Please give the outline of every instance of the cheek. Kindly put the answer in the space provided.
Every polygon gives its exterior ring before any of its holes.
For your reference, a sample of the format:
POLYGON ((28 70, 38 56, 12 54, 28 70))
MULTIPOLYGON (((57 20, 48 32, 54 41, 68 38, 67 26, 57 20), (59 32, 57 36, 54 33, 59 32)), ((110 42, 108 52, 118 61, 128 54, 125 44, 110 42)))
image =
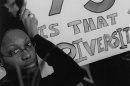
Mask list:
POLYGON ((35 50, 31 50, 33 51, 30 51, 30 54, 32 59, 36 59, 36 55, 35 50))
POLYGON ((10 69, 15 69, 16 67, 17 66, 21 68, 23 64, 23 61, 22 60, 18 58, 13 58, 5 57, 3 58, 6 68, 10 68, 8 69, 12 68, 10 69))

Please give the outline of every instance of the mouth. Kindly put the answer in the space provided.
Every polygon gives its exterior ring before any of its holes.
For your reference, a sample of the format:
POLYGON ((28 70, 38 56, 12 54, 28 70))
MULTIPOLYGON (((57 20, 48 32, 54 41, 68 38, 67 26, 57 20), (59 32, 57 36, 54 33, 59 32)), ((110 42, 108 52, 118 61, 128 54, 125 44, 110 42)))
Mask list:
POLYGON ((25 64, 24 68, 26 69, 35 67, 36 65, 36 63, 34 62, 30 62, 26 64, 25 64))

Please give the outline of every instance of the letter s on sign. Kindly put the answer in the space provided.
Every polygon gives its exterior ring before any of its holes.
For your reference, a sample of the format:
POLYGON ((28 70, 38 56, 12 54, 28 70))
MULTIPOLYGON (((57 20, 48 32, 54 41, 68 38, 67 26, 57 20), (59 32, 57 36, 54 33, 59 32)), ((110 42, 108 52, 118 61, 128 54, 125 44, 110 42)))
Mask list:
POLYGON ((115 0, 104 0, 101 2, 97 3, 91 0, 89 0, 84 6, 86 9, 95 13, 100 13, 106 11, 111 8, 114 4, 115 2, 115 0))

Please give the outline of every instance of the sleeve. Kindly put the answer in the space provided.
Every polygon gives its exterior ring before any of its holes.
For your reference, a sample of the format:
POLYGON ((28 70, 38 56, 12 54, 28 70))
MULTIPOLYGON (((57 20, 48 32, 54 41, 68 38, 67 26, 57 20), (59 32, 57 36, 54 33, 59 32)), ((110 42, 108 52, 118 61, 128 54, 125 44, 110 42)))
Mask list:
POLYGON ((35 48, 38 55, 44 59, 44 57, 46 57, 46 61, 47 61, 49 65, 53 66, 54 70, 54 73, 51 75, 47 76, 47 77, 42 79, 40 82, 41 86, 75 86, 80 83, 83 79, 85 74, 84 73, 80 66, 70 57, 61 50, 54 45, 54 44, 50 42, 38 35, 37 35, 33 38, 33 42, 37 43, 36 44, 35 48))

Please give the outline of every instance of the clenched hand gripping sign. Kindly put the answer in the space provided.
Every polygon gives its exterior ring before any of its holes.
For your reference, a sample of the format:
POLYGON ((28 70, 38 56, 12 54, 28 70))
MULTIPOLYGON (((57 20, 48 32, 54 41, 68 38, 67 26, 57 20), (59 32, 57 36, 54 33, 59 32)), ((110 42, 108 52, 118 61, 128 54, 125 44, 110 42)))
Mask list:
POLYGON ((125 52, 130 50, 130 10, 129 12, 130 6, 130 1, 128 0, 27 0, 27 7, 31 12, 35 14, 35 15, 38 20, 38 30, 40 35, 48 40, 52 42, 56 45, 75 60, 79 65, 83 65, 115 55, 121 53, 125 52))

